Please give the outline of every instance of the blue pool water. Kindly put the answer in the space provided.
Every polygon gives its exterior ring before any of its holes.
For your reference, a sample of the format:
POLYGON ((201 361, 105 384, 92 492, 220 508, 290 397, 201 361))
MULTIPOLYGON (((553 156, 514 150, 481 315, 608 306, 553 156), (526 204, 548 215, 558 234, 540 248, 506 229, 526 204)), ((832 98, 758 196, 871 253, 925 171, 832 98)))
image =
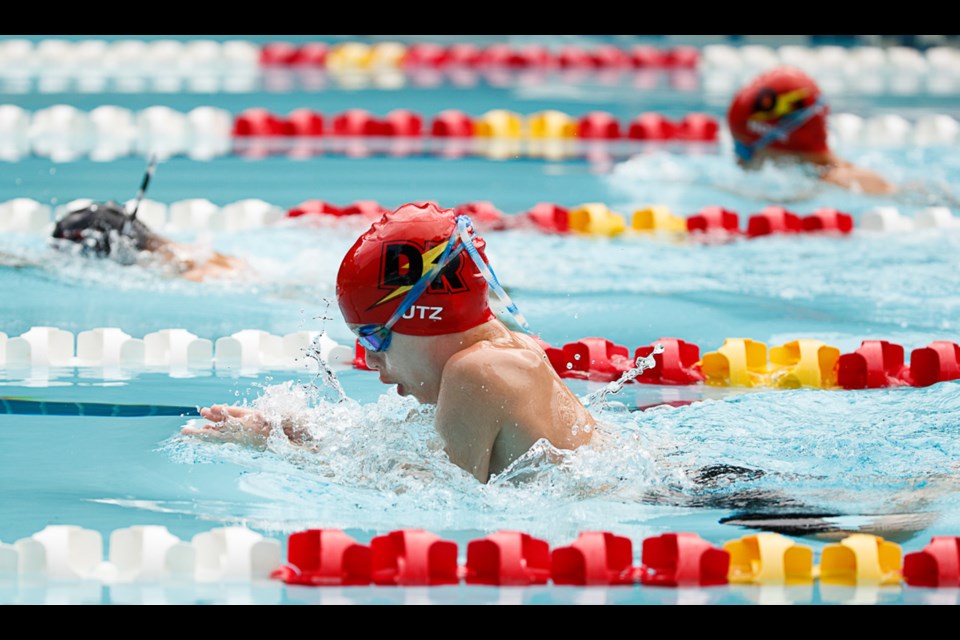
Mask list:
MULTIPOLYGON (((818 550, 851 530, 873 531, 915 552, 936 535, 960 535, 960 381, 874 390, 791 390, 631 384, 594 409, 602 438, 572 455, 534 450, 515 475, 482 485, 446 460, 432 427, 432 411, 380 384, 373 373, 345 367, 334 371, 342 390, 310 372, 208 369, 175 376, 161 370, 27 369, 0 368, 0 397, 49 402, 155 405, 194 409, 214 403, 247 403, 269 412, 297 410, 309 415, 319 451, 303 451, 277 440, 265 451, 180 437, 190 415, 143 417, 0 415, 0 542, 11 543, 53 524, 75 524, 107 534, 118 528, 157 523, 184 540, 214 527, 242 525, 279 540, 308 528, 341 528, 361 541, 402 528, 424 528, 460 545, 505 528, 525 532, 560 547, 584 531, 611 531, 639 542, 662 533, 691 531, 716 545, 759 531, 743 523, 746 517, 819 519, 819 531, 795 539, 818 550), (751 471, 695 482, 699 471, 724 465, 751 471)), ((729 337, 747 337, 773 346, 801 338, 819 339, 847 354, 867 339, 889 340, 909 351, 937 340, 958 341, 960 229, 885 233, 856 231, 848 236, 777 236, 712 244, 662 238, 562 236, 517 230, 486 233, 489 261, 536 332, 553 346, 598 335, 630 349, 674 336, 713 352, 729 337)), ((657 202, 684 216, 718 204, 746 216, 777 203, 803 215, 828 205, 861 219, 872 208, 887 204, 910 216, 925 206, 956 206, 960 153, 956 147, 841 148, 842 154, 903 184, 916 182, 922 188, 900 198, 872 197, 830 188, 783 169, 743 176, 722 146, 702 149, 657 148, 609 161, 412 157, 217 158, 206 162, 176 156, 159 164, 147 197, 162 203, 202 197, 220 205, 256 197, 286 209, 312 198, 339 204, 371 199, 391 208, 410 201, 433 200, 447 207, 484 200, 513 215, 544 201, 570 206, 597 201, 623 213, 657 202)), ((38 233, 8 233, 0 238, 0 250, 29 264, 0 267, 0 330, 11 338, 39 326, 78 332, 117 326, 133 337, 175 327, 212 341, 249 328, 280 335, 319 330, 343 345, 353 343, 332 299, 338 262, 364 226, 350 218, 318 224, 294 218, 264 228, 217 233, 173 232, 174 239, 203 242, 249 259, 261 276, 257 282, 200 284, 168 279, 141 268, 89 263, 51 251, 38 233)), ((480 587, 314 589, 277 584, 161 591, 140 586, 20 588, 0 582, 0 602, 530 603, 711 604, 866 602, 900 604, 957 602, 957 593, 902 587, 871 590, 726 586, 697 589, 531 587, 517 590, 480 587)), ((451 87, 309 91, 295 84, 288 90, 238 95, 29 93, 0 95, 0 101, 33 110, 64 102, 85 110, 106 103, 137 109, 160 103, 181 110, 212 104, 236 112, 255 105, 283 112, 305 105, 331 113, 355 106, 381 112, 404 106, 429 115, 451 107, 478 113, 500 107, 528 114, 548 107, 576 114, 600 108, 626 119, 641 111, 722 113, 727 98, 663 83, 645 93, 618 84, 599 92, 577 87, 451 87)), ((55 206, 77 198, 131 199, 143 174, 143 157, 62 163, 29 157, 0 164, 0 201, 24 197, 55 206)), ((884 95, 871 99, 843 96, 835 109, 867 117, 885 112, 957 114, 956 97, 884 95)), ((603 383, 570 379, 568 384, 583 396, 603 383)))

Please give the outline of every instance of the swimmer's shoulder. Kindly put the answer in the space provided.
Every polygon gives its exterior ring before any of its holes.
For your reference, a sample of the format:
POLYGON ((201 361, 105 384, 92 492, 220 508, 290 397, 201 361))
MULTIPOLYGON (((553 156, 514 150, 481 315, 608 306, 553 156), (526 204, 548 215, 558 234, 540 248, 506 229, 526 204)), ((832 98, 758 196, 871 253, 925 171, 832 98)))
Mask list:
MULTIPOLYGON (((550 382, 549 374, 553 371, 548 362, 544 363, 535 352, 522 346, 506 347, 496 342, 481 341, 453 355, 445 364, 442 376, 442 389, 457 390, 457 394, 474 398, 483 403, 492 396, 503 399, 525 395, 537 389, 546 390, 550 382)), ((482 410, 489 411, 492 407, 480 406, 482 410)))
POLYGON ((545 353, 533 338, 520 332, 511 331, 507 336, 501 338, 478 341, 454 355, 450 360, 463 366, 468 366, 484 364, 495 364, 505 366, 518 366, 524 368, 537 366, 544 362, 549 362, 545 353))

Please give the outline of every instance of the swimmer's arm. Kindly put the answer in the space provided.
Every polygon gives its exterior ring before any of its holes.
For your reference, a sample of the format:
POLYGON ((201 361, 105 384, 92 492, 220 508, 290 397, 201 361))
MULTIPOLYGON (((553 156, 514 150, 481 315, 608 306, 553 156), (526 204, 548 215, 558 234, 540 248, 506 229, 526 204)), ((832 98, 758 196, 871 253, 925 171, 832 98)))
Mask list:
MULTIPOLYGON (((201 408, 200 415, 209 422, 200 428, 185 427, 180 430, 182 434, 202 437, 211 439, 236 442, 258 446, 264 446, 273 426, 270 420, 261 412, 247 407, 220 405, 201 408)), ((304 422, 295 416, 283 416, 279 425, 288 439, 294 444, 305 445, 311 438, 304 422)))
POLYGON ((215 252, 206 262, 200 263, 190 260, 180 260, 181 277, 196 282, 218 279, 234 279, 238 277, 243 277, 248 279, 252 277, 252 271, 245 261, 240 258, 215 252))
POLYGON ((457 360, 455 355, 445 366, 437 406, 435 426, 445 445, 445 450, 451 461, 475 476, 480 482, 485 483, 489 480, 491 455, 502 425, 502 420, 499 409, 500 403, 494 390, 487 384, 481 368, 464 359, 457 360))
POLYGON ((896 186, 889 182, 877 173, 846 161, 838 161, 822 171, 821 177, 824 181, 844 188, 849 190, 856 191, 871 195, 889 195, 897 192, 896 186))

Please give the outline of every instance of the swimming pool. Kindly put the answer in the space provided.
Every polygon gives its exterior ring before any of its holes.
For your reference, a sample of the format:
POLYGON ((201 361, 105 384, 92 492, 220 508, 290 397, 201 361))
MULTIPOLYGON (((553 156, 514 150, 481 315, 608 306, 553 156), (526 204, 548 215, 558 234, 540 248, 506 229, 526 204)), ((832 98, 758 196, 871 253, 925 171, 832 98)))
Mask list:
MULTIPOLYGON (((289 535, 309 529, 341 529, 362 543, 396 530, 424 529, 456 543, 462 558, 470 542, 502 529, 524 532, 557 548, 571 543, 582 532, 611 532, 631 540, 638 560, 641 541, 672 532, 693 532, 716 546, 761 531, 757 516, 819 553, 851 530, 875 531, 907 552, 919 551, 935 536, 960 533, 957 485, 960 383, 856 389, 630 384, 596 408, 606 444, 557 461, 550 451, 536 453, 513 478, 480 486, 439 454, 429 411, 381 386, 374 375, 341 363, 333 369, 346 399, 306 361, 270 368, 218 357, 192 366, 15 364, 10 347, 0 378, 6 413, 0 412, 0 541, 8 545, 54 525, 74 525, 103 535, 129 527, 157 524, 184 541, 221 527, 243 526, 285 546, 289 535), (298 406, 315 411, 324 451, 310 454, 276 442, 265 452, 186 439, 177 435, 197 406, 248 401, 271 410, 298 406)), ((708 243, 670 234, 553 234, 535 230, 487 231, 488 255, 514 300, 543 339, 555 347, 596 336, 633 349, 671 336, 699 346, 700 355, 718 350, 727 338, 748 338, 771 347, 803 339, 817 339, 848 355, 866 340, 887 340, 910 353, 935 341, 957 342, 959 229, 936 227, 897 231, 863 228, 871 213, 886 205, 913 219, 930 206, 954 207, 959 155, 955 145, 848 145, 844 154, 902 183, 920 181, 932 194, 898 201, 833 190, 783 170, 745 177, 733 166, 725 146, 647 146, 625 156, 545 158, 327 153, 303 156, 226 154, 204 161, 176 155, 160 163, 147 197, 158 204, 204 197, 220 207, 254 197, 286 211, 311 198, 341 205, 368 199, 390 207, 427 198, 449 207, 486 200, 507 214, 520 214, 540 203, 600 203, 625 214, 655 203, 685 217, 716 204, 747 217, 776 202, 803 216, 828 206, 853 215, 853 234, 781 234, 708 243)), ((323 332, 340 345, 354 344, 331 301, 338 262, 364 225, 359 219, 302 216, 236 230, 169 229, 170 235, 249 257, 263 278, 254 283, 198 284, 165 279, 136 267, 88 264, 49 251, 42 233, 10 230, 0 238, 0 250, 31 264, 0 267, 0 330, 11 339, 38 327, 55 327, 75 337, 98 328, 118 328, 134 339, 176 328, 208 342, 215 358, 218 341, 249 329, 277 336, 323 332)), ((109 103, 137 110, 160 104, 182 111, 210 104, 236 113, 259 105, 282 114, 306 105, 329 114, 360 107, 378 113, 401 107, 432 115, 448 107, 479 113, 498 107, 526 114, 554 108, 574 115, 603 109, 625 120, 644 110, 677 117, 693 111, 722 115, 723 86, 701 69, 690 83, 669 83, 665 70, 640 91, 632 74, 602 88, 588 83, 480 83, 465 91, 449 83, 395 87, 265 83, 245 92, 143 91, 12 90, 0 99, 33 111, 64 103, 86 110, 109 103)), ((74 602, 467 603, 957 603, 955 589, 741 585, 677 588, 534 585, 523 589, 478 586, 313 588, 268 581, 160 583, 26 580, 4 575, 0 596, 4 603, 74 602)), ((83 156, 66 163, 31 153, 0 165, 0 202, 25 197, 54 207, 78 198, 133 198, 142 175, 144 158, 134 153, 102 163, 83 156)), ((862 116, 958 114, 956 94, 880 92, 839 94, 833 110, 862 116)), ((567 379, 582 396, 603 388, 606 381, 567 379)))

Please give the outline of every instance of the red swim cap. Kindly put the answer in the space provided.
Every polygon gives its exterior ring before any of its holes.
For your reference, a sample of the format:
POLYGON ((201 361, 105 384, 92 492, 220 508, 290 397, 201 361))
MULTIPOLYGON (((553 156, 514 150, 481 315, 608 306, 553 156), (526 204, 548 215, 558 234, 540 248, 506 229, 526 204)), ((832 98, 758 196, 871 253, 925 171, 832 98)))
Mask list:
MULTIPOLYGON (((358 239, 343 258, 337 277, 336 293, 341 311, 346 322, 354 324, 385 324, 411 288, 439 257, 457 226, 455 210, 441 209, 433 202, 406 204, 391 212, 387 212, 358 239)), ((398 333, 412 335, 437 335, 464 331, 495 317, 489 306, 487 282, 466 251, 460 251, 438 275, 393 327, 398 333)), ((483 239, 475 235, 473 239, 476 248, 486 262, 483 239)))
MULTIPOLYGON (((820 89, 812 79, 799 69, 787 66, 781 66, 761 74, 736 94, 727 113, 728 124, 732 135, 737 139, 748 144, 752 143, 778 124, 784 116, 814 104, 821 95, 820 89)), ((783 141, 775 140, 769 144, 769 148, 798 152, 828 152, 826 119, 829 108, 825 107, 796 129, 783 141)))

